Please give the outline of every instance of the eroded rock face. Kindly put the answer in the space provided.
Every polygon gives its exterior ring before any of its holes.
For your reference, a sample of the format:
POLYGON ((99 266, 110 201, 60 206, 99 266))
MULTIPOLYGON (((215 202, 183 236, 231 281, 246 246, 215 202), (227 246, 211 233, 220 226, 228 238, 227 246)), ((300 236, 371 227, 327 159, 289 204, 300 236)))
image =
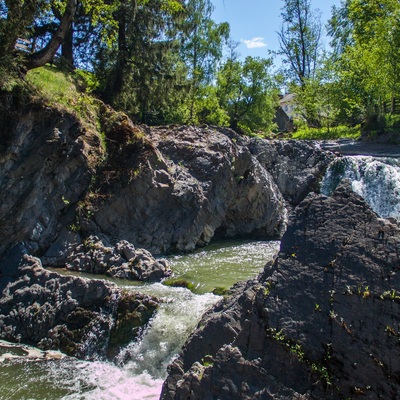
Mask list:
POLYGON ((266 170, 270 173, 283 196, 288 203, 293 206, 297 205, 311 192, 318 191, 318 185, 328 165, 335 156, 329 151, 322 151, 319 144, 314 141, 303 141, 289 140, 285 141, 263 140, 252 139, 249 143, 249 148, 252 153, 266 170))
POLYGON ((400 284, 399 266, 400 230, 398 226, 379 218, 360 197, 353 193, 347 184, 338 188, 331 197, 320 195, 310 195, 296 208, 282 241, 281 250, 275 262, 267 267, 256 281, 250 281, 234 288, 232 296, 223 300, 205 316, 185 346, 179 358, 172 364, 162 392, 161 399, 323 399, 361 398, 374 399, 391 399, 399 396, 400 351, 398 345, 399 326, 400 284))
POLYGON ((285 227, 286 214, 284 201, 271 176, 250 152, 245 141, 231 131, 220 131, 209 128, 180 127, 182 128, 149 129, 148 137, 155 149, 130 184, 110 198, 95 214, 94 220, 101 230, 110 236, 123 237, 133 243, 157 253, 162 253, 174 250, 191 250, 198 246, 206 245, 216 233, 226 236, 255 236, 267 238, 279 237, 285 227))
POLYGON ((97 135, 82 126, 74 116, 62 110, 45 106, 24 98, 24 104, 20 104, 17 96, 9 95, 2 98, 2 110, 0 117, 0 256, 7 248, 23 240, 33 253, 48 245, 57 235, 61 225, 68 225, 74 219, 69 213, 88 188, 94 168, 95 161, 101 154, 100 142, 97 135))
POLYGON ((25 254, 19 263, 16 263, 20 249, 16 248, 15 254, 10 254, 1 262, 0 299, 0 337, 5 340, 30 344, 43 349, 58 349, 69 355, 87 359, 102 357, 110 350, 110 346, 118 346, 132 340, 140 327, 144 326, 149 320, 158 306, 156 299, 146 295, 124 292, 113 284, 98 280, 92 280, 68 276, 62 276, 54 272, 49 272, 43 268, 39 259, 25 254))
POLYGON ((106 156, 97 132, 84 125, 74 116, 62 110, 48 107, 30 100, 25 104, 18 103, 18 97, 10 96, 9 100, 2 100, 5 111, 0 117, 1 136, 0 157, 0 254, 15 243, 24 242, 31 254, 43 255, 66 229, 80 234, 82 240, 89 235, 104 235, 113 245, 122 239, 156 253, 191 250, 208 243, 214 236, 233 237, 277 238, 281 236, 286 226, 286 202, 293 204, 299 201, 311 190, 330 158, 314 145, 291 141, 282 143, 241 137, 230 130, 205 127, 165 127, 155 128, 137 127, 124 115, 103 106, 100 121, 106 136, 106 156))

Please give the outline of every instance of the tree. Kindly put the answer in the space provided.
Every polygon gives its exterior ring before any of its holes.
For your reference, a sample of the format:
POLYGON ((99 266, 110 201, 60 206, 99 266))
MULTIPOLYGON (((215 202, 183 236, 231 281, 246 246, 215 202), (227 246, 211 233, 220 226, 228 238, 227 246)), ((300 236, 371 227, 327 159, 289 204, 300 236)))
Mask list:
POLYGON ((213 7, 210 0, 187 0, 184 5, 184 11, 181 22, 178 28, 180 32, 180 54, 182 59, 188 70, 189 88, 188 101, 188 109, 189 113, 187 122, 192 123, 196 123, 195 103, 202 97, 201 88, 206 86, 211 82, 215 75, 217 64, 220 60, 222 56, 223 43, 229 38, 229 25, 226 23, 216 24, 211 18, 213 7))
POLYGON ((0 0, 1 19, 0 24, 0 47, 3 57, 15 54, 15 49, 18 38, 25 38, 37 40, 32 52, 24 53, 24 66, 27 70, 40 67, 51 61, 67 39, 72 40, 71 33, 71 27, 79 9, 89 18, 92 24, 101 24, 108 27, 103 31, 111 40, 115 35, 116 23, 112 16, 118 0, 72 0, 0 0))
POLYGON ((278 33, 280 48, 279 54, 283 56, 283 62, 286 67, 286 73, 288 77, 301 86, 305 85, 305 80, 312 78, 317 66, 320 49, 321 27, 320 14, 311 10, 311 0, 284 0, 283 12, 281 14, 283 21, 281 29, 278 33))
MULTIPOLYGON (((28 70, 40 67, 52 61, 59 48, 63 43, 69 31, 70 31, 72 22, 75 16, 77 5, 77 0, 66 0, 66 3, 60 13, 57 12, 59 19, 59 23, 54 33, 50 35, 49 39, 45 46, 39 50, 28 55, 26 58, 25 66, 28 70)), ((57 11, 61 10, 56 8, 57 11)))
POLYGON ((118 22, 118 33, 116 42, 111 47, 101 46, 97 55, 95 65, 95 70, 102 82, 102 90, 101 97, 118 109, 122 109, 135 119, 148 124, 163 123, 170 113, 168 108, 177 105, 171 98, 179 96, 175 90, 185 73, 180 62, 176 28, 182 9, 178 8, 171 9, 172 2, 161 2, 157 0, 148 0, 145 4, 130 0, 123 0, 114 17, 118 22))
POLYGON ((298 120, 306 120, 309 126, 316 128, 323 127, 329 131, 331 127, 337 124, 342 106, 343 97, 338 85, 336 77, 336 72, 334 68, 334 64, 331 57, 326 56, 322 59, 320 67, 315 72, 313 77, 306 80, 302 90, 298 90, 295 97, 296 111, 296 116, 298 120))
POLYGON ((274 117, 277 104, 277 89, 273 83, 269 70, 272 65, 272 59, 263 59, 250 57, 246 57, 244 62, 233 59, 228 59, 219 72, 217 80, 218 96, 221 108, 224 109, 229 117, 229 123, 231 128, 245 133, 258 132, 267 132, 271 130, 273 125, 272 121, 274 117))
POLYGON ((357 108, 362 112, 365 125, 365 129, 378 129, 384 125, 385 114, 389 112, 395 113, 396 98, 400 96, 400 69, 399 65, 400 53, 400 30, 398 22, 400 18, 400 3, 396 0, 348 0, 339 8, 334 10, 333 17, 330 22, 330 33, 333 37, 336 52, 335 57, 339 77, 343 90, 344 97, 348 99, 353 108, 357 108))

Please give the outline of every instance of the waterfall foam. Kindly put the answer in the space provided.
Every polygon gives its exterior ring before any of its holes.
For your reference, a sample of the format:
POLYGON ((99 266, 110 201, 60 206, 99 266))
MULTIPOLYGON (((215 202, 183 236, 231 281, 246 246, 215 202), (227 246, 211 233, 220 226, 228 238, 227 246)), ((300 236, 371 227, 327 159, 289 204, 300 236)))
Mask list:
MULTIPOLYGON (((221 298, 210 293, 200 295, 194 294, 185 288, 178 288, 168 287, 158 283, 151 286, 148 290, 157 292, 157 296, 163 300, 160 307, 153 319, 150 323, 148 328, 144 331, 140 340, 129 345, 123 349, 117 358, 117 364, 125 364, 124 368, 134 374, 140 374, 143 370, 149 373, 155 378, 165 378, 165 372, 167 367, 180 350, 183 344, 182 339, 187 337, 194 328, 204 312, 221 298)), ((142 290, 146 290, 145 286, 142 290)))
POLYGON ((321 192, 329 196, 342 180, 347 178, 351 181, 352 189, 358 194, 363 197, 366 201, 377 214, 382 217, 387 218, 391 217, 400 220, 400 161, 395 158, 380 158, 369 156, 346 156, 334 160, 329 166, 325 175, 321 183, 321 192))
MULTIPOLYGON (((234 282, 258 275, 266 262, 273 259, 279 247, 279 242, 241 242, 215 244, 191 254, 170 257, 170 262, 176 276, 191 280, 196 288, 196 294, 183 287, 169 287, 160 283, 140 284, 114 279, 112 280, 127 291, 138 291, 161 299, 161 305, 147 328, 140 335, 139 340, 124 347, 113 362, 100 359, 89 362, 67 357, 61 360, 41 360, 37 362, 22 359, 11 359, 0 362, 0 391, 10 400, 30 399, 35 400, 52 400, 57 398, 69 400, 155 400, 159 398, 168 365, 179 352, 190 333, 194 329, 204 312, 222 298, 209 292, 218 286, 228 287, 234 282)), ((96 333, 100 327, 95 326, 85 344, 90 349, 94 349, 93 345, 96 333)), ((10 349, 8 345, 4 352, 14 352, 19 355, 18 348, 10 349)), ((108 320, 101 320, 103 328, 109 329, 108 320)), ((115 308, 117 299, 113 298, 110 306, 115 308)))

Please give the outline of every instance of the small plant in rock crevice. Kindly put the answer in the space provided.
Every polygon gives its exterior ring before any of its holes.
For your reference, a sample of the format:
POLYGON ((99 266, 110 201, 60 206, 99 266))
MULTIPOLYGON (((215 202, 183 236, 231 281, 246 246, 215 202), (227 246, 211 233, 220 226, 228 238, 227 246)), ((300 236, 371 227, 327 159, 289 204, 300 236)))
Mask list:
POLYGON ((328 387, 332 385, 332 377, 327 366, 325 364, 331 357, 331 344, 327 344, 327 351, 323 362, 314 362, 309 359, 306 355, 305 351, 301 344, 287 337, 284 333, 282 329, 280 330, 273 328, 269 328, 266 330, 267 336, 272 338, 278 342, 286 348, 293 354, 297 357, 299 361, 306 364, 310 366, 312 372, 316 373, 328 387))

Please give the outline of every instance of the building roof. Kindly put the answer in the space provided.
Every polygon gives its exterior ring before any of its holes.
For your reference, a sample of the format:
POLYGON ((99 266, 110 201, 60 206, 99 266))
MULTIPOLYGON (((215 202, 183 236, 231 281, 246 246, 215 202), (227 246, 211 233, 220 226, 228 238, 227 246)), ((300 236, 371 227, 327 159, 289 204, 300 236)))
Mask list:
POLYGON ((293 100, 296 95, 295 93, 290 93, 286 94, 281 98, 279 102, 280 104, 289 102, 293 101, 293 100))

